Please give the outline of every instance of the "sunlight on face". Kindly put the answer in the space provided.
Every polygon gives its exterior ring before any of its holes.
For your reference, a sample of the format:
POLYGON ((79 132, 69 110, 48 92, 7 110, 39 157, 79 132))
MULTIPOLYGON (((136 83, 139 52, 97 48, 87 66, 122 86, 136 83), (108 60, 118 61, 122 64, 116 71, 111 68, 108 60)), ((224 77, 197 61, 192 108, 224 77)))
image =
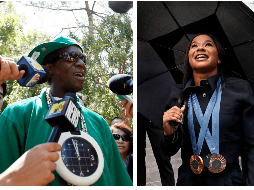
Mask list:
POLYGON ((218 51, 216 46, 212 39, 209 36, 205 35, 199 35, 193 39, 189 52, 188 56, 190 65, 192 68, 194 72, 217 72, 218 68, 217 69, 217 65, 221 63, 221 62, 218 55, 218 51))

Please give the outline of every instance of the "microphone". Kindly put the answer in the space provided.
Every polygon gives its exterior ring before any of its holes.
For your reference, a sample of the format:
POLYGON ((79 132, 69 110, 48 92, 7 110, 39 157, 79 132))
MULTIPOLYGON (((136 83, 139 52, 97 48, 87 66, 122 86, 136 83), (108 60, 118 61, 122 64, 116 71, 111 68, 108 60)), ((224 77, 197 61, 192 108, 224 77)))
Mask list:
MULTIPOLYGON (((169 124, 172 126, 174 135, 172 142, 173 143, 175 143, 176 142, 178 138, 178 133, 176 136, 176 126, 180 124, 180 122, 173 121, 169 121, 169 124)), ((181 94, 178 100, 178 107, 181 108, 184 104, 185 106, 188 104, 186 103, 188 102, 184 101, 183 96, 183 94, 181 94)))
POLYGON ((48 112, 45 118, 45 119, 53 128, 53 129, 49 137, 47 142, 58 142, 60 136, 62 132, 72 131, 76 131, 78 128, 78 123, 81 115, 81 111, 77 108, 77 99, 74 93, 66 93, 64 97, 61 100, 53 102, 53 103, 48 112))
POLYGON ((179 123, 180 122, 173 121, 169 121, 169 123, 173 128, 175 131, 175 125, 176 127, 179 123))
POLYGON ((109 87, 112 92, 119 95, 127 95, 132 93, 133 89, 133 82, 130 75, 124 74, 119 74, 110 78, 108 82, 109 87))
MULTIPOLYGON (((177 104, 178 102, 178 104, 177 108, 178 106, 181 110, 181 108, 184 104, 186 108, 187 106, 187 101, 183 99, 183 95, 182 93, 178 99, 177 104)), ((175 131, 175 126, 179 125, 179 122, 173 121, 169 121, 169 123, 173 128, 175 131)))
POLYGON ((41 84, 49 80, 49 71, 47 67, 43 65, 40 65, 38 62, 31 58, 26 56, 22 56, 22 57, 17 63, 19 71, 20 70, 25 70, 25 73, 21 79, 17 80, 21 87, 22 86, 29 87, 33 87, 37 84, 41 84))
POLYGON ((108 3, 110 8, 115 12, 118 13, 127 13, 133 6, 133 2, 131 1, 109 1, 108 3))

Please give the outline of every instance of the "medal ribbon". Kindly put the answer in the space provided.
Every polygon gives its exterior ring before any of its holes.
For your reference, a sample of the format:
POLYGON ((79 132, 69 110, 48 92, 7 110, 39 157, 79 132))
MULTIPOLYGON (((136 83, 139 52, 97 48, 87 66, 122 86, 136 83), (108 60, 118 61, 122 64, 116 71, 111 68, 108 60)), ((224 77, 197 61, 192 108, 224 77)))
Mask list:
POLYGON ((219 154, 219 116, 221 97, 222 92, 221 87, 221 78, 219 78, 217 82, 217 87, 212 96, 209 102, 204 115, 203 114, 198 101, 197 97, 195 93, 190 95, 188 102, 188 125, 191 141, 194 154, 199 155, 201 151, 203 144, 205 138, 211 153, 212 154, 219 154), (196 140, 193 119, 193 107, 200 126, 200 131, 198 139, 198 141, 196 144, 196 140), (211 117, 211 113, 212 115, 212 136, 211 134, 208 127, 209 121, 211 117))

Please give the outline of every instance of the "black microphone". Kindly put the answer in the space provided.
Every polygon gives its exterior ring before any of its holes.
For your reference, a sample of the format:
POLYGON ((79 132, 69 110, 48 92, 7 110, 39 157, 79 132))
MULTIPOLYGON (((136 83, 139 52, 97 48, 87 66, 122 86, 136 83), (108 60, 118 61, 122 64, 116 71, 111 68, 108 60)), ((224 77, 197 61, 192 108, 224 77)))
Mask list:
POLYGON ((174 130, 175 126, 176 126, 180 123, 179 122, 173 121, 169 121, 169 123, 173 128, 174 130))
POLYGON ((72 131, 76 131, 78 128, 78 123, 81 115, 81 111, 77 108, 77 99, 74 93, 66 93, 64 97, 61 100, 53 102, 53 103, 48 112, 45 118, 45 119, 53 128, 47 142, 58 142, 60 136, 62 132, 72 131))
POLYGON ((17 80, 20 85, 22 86, 29 87, 33 87, 37 84, 41 84, 49 80, 49 71, 47 67, 43 65, 41 65, 35 60, 31 58, 26 56, 22 56, 22 57, 17 63, 19 71, 20 70, 25 70, 25 73, 21 79, 17 80))
POLYGON ((133 2, 131 1, 109 1, 108 3, 110 8, 115 12, 118 13, 127 13, 133 6, 133 2))
MULTIPOLYGON (((172 126, 174 135, 172 142, 173 143, 175 143, 176 142, 178 138, 178 133, 176 137, 176 126, 180 124, 180 122, 173 121, 169 121, 169 124, 172 126)), ((178 99, 178 107, 181 108, 184 104, 187 108, 187 101, 184 101, 183 96, 183 95, 182 93, 178 99)), ((185 112, 186 114, 186 111, 185 112)))
MULTIPOLYGON (((177 108, 178 106, 181 110, 181 108, 184 104, 187 108, 187 101, 183 99, 183 95, 182 93, 178 99, 177 104, 178 102, 177 108)), ((174 129, 175 131, 175 126, 179 125, 180 122, 173 121, 169 121, 169 123, 174 129)))
POLYGON ((113 93, 120 95, 127 95, 132 93, 133 89, 133 82, 131 76, 126 74, 119 74, 110 78, 108 82, 109 88, 113 93))

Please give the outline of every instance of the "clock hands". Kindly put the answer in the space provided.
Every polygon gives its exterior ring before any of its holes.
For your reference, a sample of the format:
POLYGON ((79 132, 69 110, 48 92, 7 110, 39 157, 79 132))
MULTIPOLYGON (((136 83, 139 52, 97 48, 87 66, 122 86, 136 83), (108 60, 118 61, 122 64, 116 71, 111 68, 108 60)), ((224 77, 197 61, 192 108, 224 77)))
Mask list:
POLYGON ((80 159, 80 157, 78 147, 78 142, 79 141, 75 140, 72 139, 73 144, 78 158, 79 161, 80 159))

